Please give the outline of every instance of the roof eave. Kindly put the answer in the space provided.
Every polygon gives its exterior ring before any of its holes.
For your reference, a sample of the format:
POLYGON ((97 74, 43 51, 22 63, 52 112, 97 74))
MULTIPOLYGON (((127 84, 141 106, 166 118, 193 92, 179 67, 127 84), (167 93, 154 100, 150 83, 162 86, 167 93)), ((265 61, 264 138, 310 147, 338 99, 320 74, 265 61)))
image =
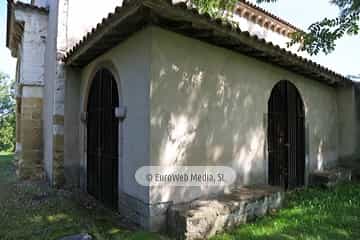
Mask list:
POLYGON ((10 37, 10 28, 12 19, 11 15, 13 10, 12 9, 12 3, 8 0, 7 3, 7 24, 6 41, 6 47, 10 48, 9 47, 10 37))
MULTIPOLYGON (((124 7, 117 11, 107 19, 103 20, 102 24, 98 24, 97 28, 86 36, 65 56, 64 60, 67 65, 78 66, 84 65, 95 58, 96 54, 92 56, 86 56, 86 53, 90 54, 92 46, 101 46, 100 41, 104 41, 103 37, 128 17, 141 15, 137 11, 144 8, 148 9, 148 13, 142 17, 141 22, 149 24, 153 24, 166 29, 223 47, 248 55, 267 62, 275 64, 281 67, 318 80, 330 85, 335 85, 341 82, 350 80, 311 61, 305 59, 277 46, 249 34, 249 32, 243 32, 239 29, 234 28, 231 24, 225 23, 221 20, 212 20, 208 14, 200 15, 196 9, 188 10, 186 5, 180 4, 174 6, 165 1, 159 0, 145 0, 137 2, 140 4, 133 4, 129 3, 124 7), (166 22, 171 22, 171 26, 166 26, 166 22), (162 18, 166 20, 164 24, 161 23, 162 18)), ((99 49, 94 48, 99 52, 99 49)))
POLYGON ((142 6, 141 1, 132 0, 136 3, 126 5, 129 7, 121 7, 123 8, 117 7, 114 13, 109 13, 108 18, 104 18, 101 23, 97 24, 96 29, 94 28, 85 35, 82 40, 81 40, 64 56, 63 61, 68 65, 76 65, 76 60, 105 36, 106 34, 110 32, 125 19, 137 13, 143 5, 142 6), (120 16, 113 21, 109 21, 109 19, 115 15, 120 16))

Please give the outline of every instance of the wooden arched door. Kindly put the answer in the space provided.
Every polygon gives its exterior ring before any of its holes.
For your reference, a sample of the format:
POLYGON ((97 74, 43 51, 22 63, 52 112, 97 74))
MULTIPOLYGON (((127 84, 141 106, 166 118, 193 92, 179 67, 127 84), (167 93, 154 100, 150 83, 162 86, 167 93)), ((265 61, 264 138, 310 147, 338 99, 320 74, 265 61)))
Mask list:
POLYGON ((296 87, 288 81, 280 81, 273 89, 268 104, 268 152, 269 160, 268 171, 269 183, 270 185, 281 186, 285 189, 292 189, 300 187, 305 184, 305 122, 304 105, 301 97, 296 87))
POLYGON ((119 105, 119 100, 117 84, 111 72, 105 69, 101 69, 96 74, 91 84, 87 107, 87 192, 103 203, 105 206, 116 209, 118 204, 118 157, 119 135, 118 120, 115 114, 115 110, 119 105))

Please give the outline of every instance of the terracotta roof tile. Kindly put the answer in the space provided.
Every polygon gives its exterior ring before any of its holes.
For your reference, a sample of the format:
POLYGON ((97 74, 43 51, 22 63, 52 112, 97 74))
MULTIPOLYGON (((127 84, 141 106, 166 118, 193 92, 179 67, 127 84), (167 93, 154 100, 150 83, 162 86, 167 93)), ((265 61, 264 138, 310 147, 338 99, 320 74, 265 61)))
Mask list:
POLYGON ((240 2, 246 4, 248 6, 257 10, 274 19, 282 23, 295 30, 296 31, 304 31, 299 28, 285 20, 262 8, 246 0, 240 0, 240 2))
MULTIPOLYGON (((329 84, 333 84, 350 81, 349 79, 315 62, 304 58, 281 47, 249 33, 248 31, 244 31, 228 22, 226 22, 222 19, 213 19, 209 14, 205 13, 201 14, 196 8, 189 9, 185 3, 181 2, 176 4, 172 4, 171 0, 134 0, 126 2, 122 7, 117 7, 116 10, 85 35, 82 40, 69 50, 62 60, 67 64, 73 64, 84 65, 101 54, 91 56, 91 46, 87 46, 90 43, 94 44, 93 40, 97 37, 102 34, 102 30, 107 27, 109 23, 115 22, 117 18, 121 18, 131 7, 137 7, 137 12, 127 18, 134 18, 136 14, 144 14, 143 18, 150 18, 156 15, 166 14, 158 17, 161 18, 171 18, 163 11, 170 10, 182 10, 182 14, 188 13, 192 15, 193 19, 199 20, 203 23, 205 21, 218 29, 220 28, 223 34, 229 34, 224 38, 224 42, 229 39, 238 37, 247 41, 238 45, 238 51, 254 57, 264 59, 268 62, 272 62, 285 68, 291 65, 291 70, 307 76, 312 76, 313 78, 323 80, 329 84), (153 14, 146 14, 139 9, 148 9, 153 14), (246 46, 246 51, 240 48, 246 46), (82 56, 84 63, 79 60, 82 56), (164 6, 159 7, 162 3, 164 6), (84 50, 85 45, 88 47, 84 50)), ((160 27, 165 27, 164 24, 160 24, 149 19, 144 19, 144 25, 149 24, 160 25, 160 27)), ((115 41, 113 46, 104 46, 103 50, 104 52, 119 44, 119 41, 115 41)), ((214 44, 211 39, 205 39, 214 44)), ((179 15, 175 21, 178 22, 179 15)))

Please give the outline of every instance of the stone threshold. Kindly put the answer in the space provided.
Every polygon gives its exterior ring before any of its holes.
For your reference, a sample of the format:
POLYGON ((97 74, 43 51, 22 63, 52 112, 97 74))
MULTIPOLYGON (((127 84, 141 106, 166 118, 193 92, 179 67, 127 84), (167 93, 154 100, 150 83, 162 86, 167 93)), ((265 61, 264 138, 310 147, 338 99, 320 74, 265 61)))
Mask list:
POLYGON ((233 190, 228 194, 195 200, 189 203, 172 205, 168 211, 168 231, 169 235, 177 239, 193 240, 198 239, 206 239, 218 233, 246 223, 264 215, 273 210, 279 209, 282 205, 284 197, 284 192, 281 188, 265 185, 252 186, 237 188, 233 190))
POLYGON ((353 170, 347 168, 337 167, 336 168, 328 169, 327 170, 315 171, 311 174, 310 175, 310 186, 316 186, 328 188, 333 187, 340 183, 349 182, 353 180, 353 170))

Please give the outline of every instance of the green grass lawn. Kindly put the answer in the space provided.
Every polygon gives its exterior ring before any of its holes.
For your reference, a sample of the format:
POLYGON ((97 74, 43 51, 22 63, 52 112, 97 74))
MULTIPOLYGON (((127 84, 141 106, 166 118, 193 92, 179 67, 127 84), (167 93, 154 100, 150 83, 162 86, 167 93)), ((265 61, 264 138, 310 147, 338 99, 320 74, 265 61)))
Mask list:
POLYGON ((121 221, 118 216, 105 209, 98 207, 87 208, 74 199, 70 194, 64 191, 57 191, 50 188, 43 183, 26 182, 22 182, 17 179, 15 175, 15 170, 12 164, 13 155, 9 154, 0 154, 0 240, 56 240, 64 236, 82 233, 89 233, 98 240, 109 239, 125 239, 134 240, 147 239, 151 240, 160 239, 159 235, 138 231, 134 232, 125 230, 117 224, 121 221))
POLYGON ((288 193, 287 198, 286 207, 275 214, 261 219, 252 224, 245 225, 237 228, 233 231, 216 236, 211 240, 225 240, 246 239, 261 240, 265 239, 274 240, 341 240, 352 239, 356 240, 360 239, 360 184, 353 183, 336 186, 333 190, 316 189, 308 189, 292 193, 288 193))
MULTIPOLYGON (((81 233, 91 233, 97 240, 110 239, 125 239, 140 240, 165 239, 158 235, 140 231, 129 231, 118 225, 120 217, 109 211, 99 207, 86 207, 67 192, 54 190, 41 183, 19 181, 15 175, 15 170, 12 164, 12 154, 0 154, 0 240, 7 240, 56 240, 64 236, 81 233)), ((297 239, 301 240, 354 239, 360 239, 360 184, 353 183, 339 186, 331 190, 311 189, 290 193, 287 197, 286 208, 274 214, 261 219, 252 224, 244 225, 226 233, 218 235, 211 240, 223 240, 248 239, 261 240, 265 239, 288 240, 297 239)))

